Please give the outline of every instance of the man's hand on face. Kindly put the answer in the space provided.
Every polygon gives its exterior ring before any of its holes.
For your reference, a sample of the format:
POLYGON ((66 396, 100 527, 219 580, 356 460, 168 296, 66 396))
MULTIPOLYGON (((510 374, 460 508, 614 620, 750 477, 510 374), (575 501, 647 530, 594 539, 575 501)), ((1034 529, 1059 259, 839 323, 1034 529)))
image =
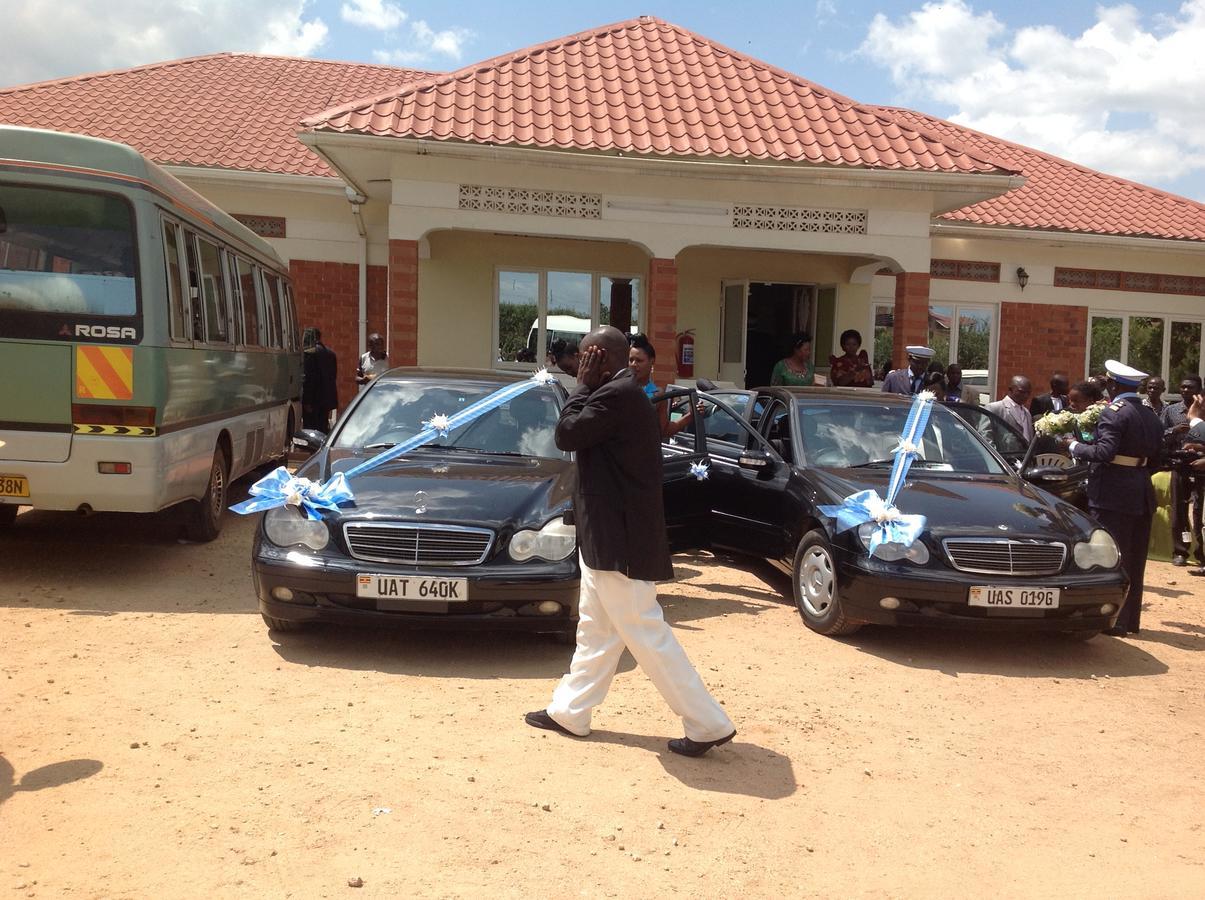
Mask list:
POLYGON ((579 358, 578 381, 592 391, 596 389, 604 383, 609 374, 603 371, 606 360, 606 353, 599 346, 590 346, 581 352, 579 358))

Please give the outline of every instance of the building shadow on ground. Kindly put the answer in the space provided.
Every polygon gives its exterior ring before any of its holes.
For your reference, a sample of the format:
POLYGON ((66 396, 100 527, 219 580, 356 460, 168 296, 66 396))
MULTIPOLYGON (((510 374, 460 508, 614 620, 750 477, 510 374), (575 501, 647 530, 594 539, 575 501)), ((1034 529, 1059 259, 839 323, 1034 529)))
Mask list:
POLYGON ((32 792, 61 786, 90 777, 98 773, 104 767, 100 761, 92 759, 74 759, 46 765, 27 772, 17 782, 14 767, 5 756, 0 755, 0 805, 19 792, 32 792))
POLYGON ((902 666, 938 671, 953 677, 963 674, 985 674, 1027 678, 1047 677, 1078 679, 1133 677, 1159 675, 1170 671, 1166 664, 1140 647, 1131 639, 1118 639, 1101 635, 1085 642, 1055 633, 983 632, 933 628, 867 626, 854 635, 839 639, 863 652, 902 666))
POLYGON ((665 771, 684 785, 695 790, 742 795, 773 800, 789 797, 798 789, 791 759, 777 752, 740 739, 740 735, 729 744, 713 749, 700 758, 688 758, 670 752, 667 747, 668 737, 643 735, 595 729, 586 740, 633 748, 656 754, 665 771))
MULTIPOLYGON (((287 663, 316 668, 328 668, 436 678, 490 679, 499 677, 555 681, 567 671, 573 652, 572 645, 558 643, 552 636, 519 632, 455 631, 345 626, 331 627, 315 626, 304 631, 283 633, 270 632, 274 651, 287 663)), ((633 658, 626 651, 620 661, 618 672, 626 672, 636 667, 633 658)))

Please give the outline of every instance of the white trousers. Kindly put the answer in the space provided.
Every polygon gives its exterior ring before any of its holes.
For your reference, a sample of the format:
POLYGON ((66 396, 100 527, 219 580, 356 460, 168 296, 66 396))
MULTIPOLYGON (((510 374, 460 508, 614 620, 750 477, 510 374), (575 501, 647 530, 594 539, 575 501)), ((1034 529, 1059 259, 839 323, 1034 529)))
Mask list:
POLYGON ((626 646, 672 709, 682 719, 688 739, 711 742, 734 732, 733 723, 708 691, 662 615, 654 582, 634 580, 618 572, 591 570, 582 561, 576 649, 568 672, 557 685, 547 712, 558 723, 576 735, 589 735, 592 709, 604 700, 626 646))

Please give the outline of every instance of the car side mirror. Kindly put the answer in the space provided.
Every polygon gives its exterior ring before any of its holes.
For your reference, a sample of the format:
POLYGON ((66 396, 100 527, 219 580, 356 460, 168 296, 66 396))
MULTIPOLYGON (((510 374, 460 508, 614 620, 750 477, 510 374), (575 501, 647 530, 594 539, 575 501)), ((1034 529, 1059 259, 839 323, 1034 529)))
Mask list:
POLYGON ((311 453, 315 453, 320 450, 326 439, 326 434, 316 429, 303 429, 295 433, 292 438, 292 446, 303 449, 311 453))
POLYGON ((739 466, 744 469, 767 475, 774 471, 776 464, 774 457, 767 451, 763 449, 747 449, 740 454, 739 461, 739 466))
POLYGON ((1026 470, 1023 477, 1032 483, 1039 484, 1062 484, 1070 480, 1070 473, 1068 469, 1054 466, 1036 466, 1026 470))

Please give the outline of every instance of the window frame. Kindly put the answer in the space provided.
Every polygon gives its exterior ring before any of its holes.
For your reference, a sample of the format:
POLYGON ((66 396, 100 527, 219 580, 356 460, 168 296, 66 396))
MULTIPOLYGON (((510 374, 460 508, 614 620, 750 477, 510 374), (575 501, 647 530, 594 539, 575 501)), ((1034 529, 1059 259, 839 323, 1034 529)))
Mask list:
POLYGON ((1201 336, 1198 346, 1198 375, 1205 375, 1205 316, 1157 311, 1142 313, 1126 310, 1112 310, 1088 308, 1088 324, 1084 352, 1084 371, 1091 375, 1092 334, 1094 319, 1121 319, 1119 361, 1128 364, 1130 353, 1130 324, 1132 318, 1157 319, 1163 323, 1163 331, 1159 372, 1148 373, 1162 377, 1167 383, 1170 376, 1170 360, 1172 331, 1175 324, 1201 325, 1201 336))
POLYGON ((601 307, 600 285, 602 278, 619 279, 629 279, 640 284, 641 294, 637 298, 639 305, 636 326, 637 331, 646 332, 648 300, 646 292, 647 276, 636 273, 603 269, 575 269, 570 267, 509 265, 499 264, 494 266, 492 291, 491 368, 500 371, 532 371, 546 365, 541 357, 546 344, 548 305, 548 274, 553 273, 566 273, 576 275, 587 275, 591 278, 590 301, 591 331, 599 326, 601 307), (500 306, 500 275, 504 272, 537 274, 537 359, 532 364, 510 360, 504 361, 496 359, 500 342, 499 316, 500 306))

